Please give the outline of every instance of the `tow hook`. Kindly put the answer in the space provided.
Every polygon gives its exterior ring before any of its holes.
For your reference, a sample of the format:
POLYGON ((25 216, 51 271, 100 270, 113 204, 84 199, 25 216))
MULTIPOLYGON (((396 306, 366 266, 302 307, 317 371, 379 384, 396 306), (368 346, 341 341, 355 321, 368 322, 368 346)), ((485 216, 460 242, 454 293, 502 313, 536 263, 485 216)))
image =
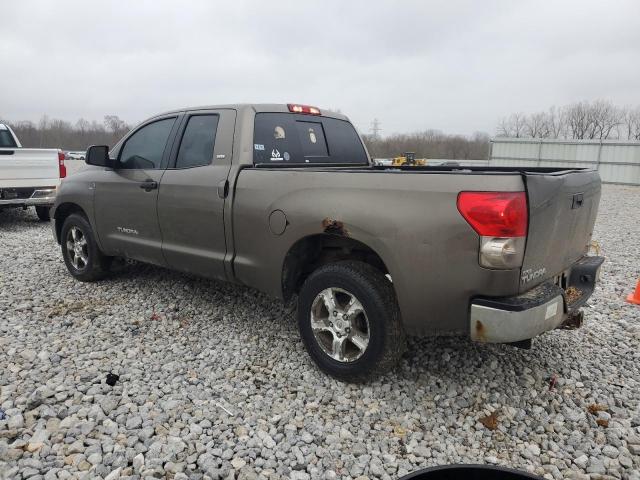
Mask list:
POLYGON ((580 310, 569 313, 567 317, 564 321, 559 327, 561 329, 570 330, 574 330, 579 328, 583 325, 584 317, 584 313, 580 308, 580 310))

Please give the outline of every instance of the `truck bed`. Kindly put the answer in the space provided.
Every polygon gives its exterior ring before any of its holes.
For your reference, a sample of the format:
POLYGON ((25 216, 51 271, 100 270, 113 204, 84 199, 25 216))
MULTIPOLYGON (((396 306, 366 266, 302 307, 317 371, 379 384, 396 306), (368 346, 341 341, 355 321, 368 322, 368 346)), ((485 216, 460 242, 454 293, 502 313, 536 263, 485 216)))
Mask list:
POLYGON ((233 202, 234 261, 233 269, 238 280, 276 296, 282 296, 281 285, 273 281, 274 271, 282 271, 282 264, 274 264, 274 259, 283 258, 297 239, 323 233, 322 222, 335 221, 342 225, 341 233, 368 245, 383 259, 393 279, 408 331, 418 334, 438 334, 468 331, 466 315, 470 299, 478 295, 499 297, 518 294, 561 274, 586 251, 591 236, 600 193, 598 173, 587 169, 483 167, 454 167, 316 166, 276 166, 243 168, 238 175, 233 202), (530 226, 528 234, 523 267, 511 270, 497 270, 481 267, 478 263, 479 238, 457 210, 456 201, 460 191, 526 191, 528 197, 530 226), (287 225, 285 233, 274 238, 266 221, 275 210, 285 212, 287 225), (581 208, 572 208, 574 194, 583 194, 581 208))

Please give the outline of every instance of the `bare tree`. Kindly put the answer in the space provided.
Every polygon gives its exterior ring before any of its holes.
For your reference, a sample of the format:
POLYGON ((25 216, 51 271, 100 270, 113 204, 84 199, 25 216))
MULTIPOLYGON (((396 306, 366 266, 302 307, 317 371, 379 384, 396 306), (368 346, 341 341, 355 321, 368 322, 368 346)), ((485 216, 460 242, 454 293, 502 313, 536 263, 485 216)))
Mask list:
POLYGON ((587 110, 591 125, 591 129, 589 138, 608 139, 616 129, 622 122, 622 110, 610 103, 603 100, 599 100, 589 105, 587 110))
POLYGON ((622 125, 624 129, 624 133, 627 138, 631 140, 640 140, 640 106, 634 108, 630 107, 623 110, 622 117, 622 125))
POLYGON ((576 139, 583 139, 588 138, 592 129, 591 119, 589 113, 588 104, 585 102, 578 102, 564 107, 564 112, 569 132, 570 132, 571 138, 576 139))
POLYGON ((105 126, 109 131, 113 133, 114 136, 120 136, 124 134, 128 129, 127 124, 123 121, 116 115, 106 115, 104 118, 104 122, 105 126))
POLYGON ((5 122, 13 128, 24 147, 60 148, 64 150, 83 150, 92 144, 100 144, 113 145, 131 128, 116 116, 108 122, 109 129, 103 124, 97 122, 80 119, 74 124, 65 120, 51 119, 45 114, 37 124, 29 121, 5 122))
POLYGON ((489 136, 485 133, 476 133, 470 137, 459 135, 448 135, 436 130, 428 130, 409 134, 396 134, 385 137, 370 135, 362 135, 370 155, 376 158, 393 158, 409 151, 415 152, 417 158, 447 159, 484 159, 488 158, 489 136))
POLYGON ((546 112, 539 112, 524 117, 523 123, 524 123, 523 131, 525 136, 533 138, 549 138, 550 133, 547 116, 546 112))
POLYGON ((598 100, 594 102, 577 102, 558 109, 552 107, 546 112, 540 112, 528 115, 518 113, 502 119, 498 125, 497 131, 498 136, 540 138, 604 139, 627 137, 632 139, 635 123, 633 109, 624 110, 605 100, 598 100))
POLYGON ((41 119, 38 126, 39 130, 41 134, 40 136, 40 140, 39 147, 43 147, 44 139, 44 132, 48 129, 49 123, 49 118, 45 113, 41 119))
POLYGON ((563 109, 557 110, 555 106, 552 106, 546 114, 546 129, 548 133, 548 137, 556 139, 559 138, 566 138, 567 131, 567 122, 566 115, 563 109))
POLYGON ((502 119, 498 127, 498 136, 512 137, 519 138, 524 136, 525 132, 526 116, 522 113, 515 113, 506 118, 506 117, 502 119))

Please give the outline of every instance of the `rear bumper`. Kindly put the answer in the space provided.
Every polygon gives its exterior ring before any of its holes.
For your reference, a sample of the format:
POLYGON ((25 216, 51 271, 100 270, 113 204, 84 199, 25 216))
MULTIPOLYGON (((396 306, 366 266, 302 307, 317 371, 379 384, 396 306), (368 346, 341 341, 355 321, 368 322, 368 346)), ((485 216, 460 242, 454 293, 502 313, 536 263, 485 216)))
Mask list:
POLYGON ((530 339, 542 333, 560 327, 572 315, 577 313, 594 291, 600 267, 604 261, 604 257, 584 257, 573 265, 565 275, 565 288, 552 281, 546 282, 519 296, 494 298, 480 297, 472 300, 470 311, 470 335, 473 341, 492 343, 509 343, 530 339))
POLYGON ((25 198, 0 198, 0 207, 22 207, 46 205, 53 205, 56 195, 56 190, 55 186, 50 188, 41 188, 35 189, 29 197, 25 198))

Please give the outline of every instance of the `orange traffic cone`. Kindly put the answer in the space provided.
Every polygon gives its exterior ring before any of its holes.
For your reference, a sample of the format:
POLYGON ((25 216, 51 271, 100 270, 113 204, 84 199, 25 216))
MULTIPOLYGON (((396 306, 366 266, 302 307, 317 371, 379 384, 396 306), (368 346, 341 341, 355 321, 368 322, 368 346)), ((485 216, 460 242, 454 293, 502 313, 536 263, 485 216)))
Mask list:
POLYGON ((638 282, 634 293, 628 295, 626 301, 630 303, 640 305, 640 279, 638 282))

